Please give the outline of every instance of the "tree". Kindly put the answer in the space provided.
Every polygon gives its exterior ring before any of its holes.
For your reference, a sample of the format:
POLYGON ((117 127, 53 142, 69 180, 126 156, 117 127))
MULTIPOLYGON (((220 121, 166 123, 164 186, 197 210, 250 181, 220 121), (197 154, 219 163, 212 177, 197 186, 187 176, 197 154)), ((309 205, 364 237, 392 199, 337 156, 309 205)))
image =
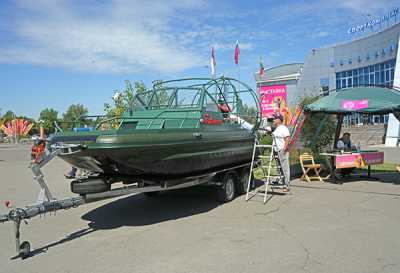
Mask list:
POLYGON ((88 114, 88 110, 84 105, 80 104, 74 104, 70 105, 65 113, 63 113, 63 116, 62 121, 63 119, 62 128, 64 130, 68 130, 74 127, 78 127, 82 126, 82 123, 86 124, 91 121, 82 117, 86 116, 88 114))
MULTIPOLYGON (((116 90, 114 95, 112 99, 113 99, 113 104, 107 103, 104 104, 104 110, 107 116, 112 117, 117 117, 121 116, 124 112, 139 106, 140 102, 134 97, 138 94, 146 92, 146 88, 143 82, 139 81, 134 82, 134 87, 129 80, 125 80, 125 90, 116 90)), ((142 99, 147 100, 147 97, 142 99)))
POLYGON ((39 121, 39 122, 43 122, 43 127, 48 134, 53 133, 55 130, 54 121, 55 123, 58 119, 58 111, 55 110, 51 108, 46 108, 40 112, 39 121))
MULTIPOLYGON (((335 116, 333 115, 322 113, 312 113, 307 118, 303 126, 301 133, 301 139, 305 147, 310 148, 316 157, 325 149, 332 144, 335 133, 336 128, 335 123, 335 116)), ((319 98, 317 97, 312 97, 310 98, 304 98, 300 104, 302 107, 315 101, 319 98)))
POLYGON ((14 111, 13 113, 11 110, 8 110, 3 116, 2 118, 4 122, 8 122, 14 119, 15 117, 14 111))
POLYGON ((77 121, 81 120, 82 116, 86 116, 88 113, 88 109, 84 106, 81 104, 73 104, 69 106, 67 110, 63 115, 63 121, 77 121))

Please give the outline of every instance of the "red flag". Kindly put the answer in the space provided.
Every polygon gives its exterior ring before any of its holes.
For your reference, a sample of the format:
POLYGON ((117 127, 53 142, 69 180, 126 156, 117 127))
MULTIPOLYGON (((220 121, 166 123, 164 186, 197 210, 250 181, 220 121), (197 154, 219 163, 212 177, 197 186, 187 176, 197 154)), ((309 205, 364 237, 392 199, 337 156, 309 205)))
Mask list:
POLYGON ((236 44, 234 56, 235 64, 238 65, 239 63, 240 52, 239 47, 239 43, 237 39, 236 44))
POLYGON ((211 63, 211 73, 212 77, 215 77, 216 71, 216 63, 214 53, 214 48, 212 47, 211 63))

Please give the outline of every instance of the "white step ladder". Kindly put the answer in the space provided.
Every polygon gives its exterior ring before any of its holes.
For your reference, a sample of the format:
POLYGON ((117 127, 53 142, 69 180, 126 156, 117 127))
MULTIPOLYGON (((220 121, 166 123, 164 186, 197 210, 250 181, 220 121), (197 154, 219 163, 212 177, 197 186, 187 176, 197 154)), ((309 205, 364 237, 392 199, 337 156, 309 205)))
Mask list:
POLYGON ((255 141, 253 150, 252 161, 250 169, 250 173, 247 187, 246 200, 247 201, 257 195, 260 195, 264 197, 263 201, 264 205, 267 201, 268 190, 270 187, 272 192, 275 189, 284 189, 284 176, 282 168, 280 161, 276 152, 276 146, 274 140, 272 145, 266 145, 260 144, 258 138, 255 138, 255 141), (261 191, 256 188, 252 190, 252 177, 253 171, 257 168, 261 168, 262 172, 262 181, 264 182, 265 190, 261 191), (271 170, 272 172, 274 166, 277 174, 278 175, 271 175, 271 170), (269 155, 265 155, 264 152, 265 150, 269 150, 269 155), (273 161, 275 162, 275 166, 272 165, 273 161))

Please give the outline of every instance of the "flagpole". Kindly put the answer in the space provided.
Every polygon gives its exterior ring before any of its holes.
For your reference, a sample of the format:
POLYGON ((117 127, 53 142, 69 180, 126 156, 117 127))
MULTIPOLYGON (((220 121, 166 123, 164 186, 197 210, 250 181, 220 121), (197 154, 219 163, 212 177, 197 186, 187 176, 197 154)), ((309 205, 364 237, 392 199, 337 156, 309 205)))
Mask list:
MULTIPOLYGON (((238 83, 237 92, 241 91, 240 90, 240 60, 237 65, 238 71, 238 80, 239 82, 238 83)), ((238 108, 237 110, 239 110, 238 108)))

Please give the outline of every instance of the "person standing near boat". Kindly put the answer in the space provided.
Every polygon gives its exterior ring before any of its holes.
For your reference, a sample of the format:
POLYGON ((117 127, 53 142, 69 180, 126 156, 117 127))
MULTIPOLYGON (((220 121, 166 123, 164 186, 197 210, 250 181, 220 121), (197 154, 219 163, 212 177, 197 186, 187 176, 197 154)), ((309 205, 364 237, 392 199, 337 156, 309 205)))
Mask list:
POLYGON ((288 128, 283 124, 283 116, 280 114, 275 114, 273 117, 273 124, 275 128, 272 132, 273 138, 274 143, 276 147, 276 151, 281 165, 284 177, 284 182, 285 186, 284 191, 290 191, 290 172, 289 151, 290 133, 288 128))

